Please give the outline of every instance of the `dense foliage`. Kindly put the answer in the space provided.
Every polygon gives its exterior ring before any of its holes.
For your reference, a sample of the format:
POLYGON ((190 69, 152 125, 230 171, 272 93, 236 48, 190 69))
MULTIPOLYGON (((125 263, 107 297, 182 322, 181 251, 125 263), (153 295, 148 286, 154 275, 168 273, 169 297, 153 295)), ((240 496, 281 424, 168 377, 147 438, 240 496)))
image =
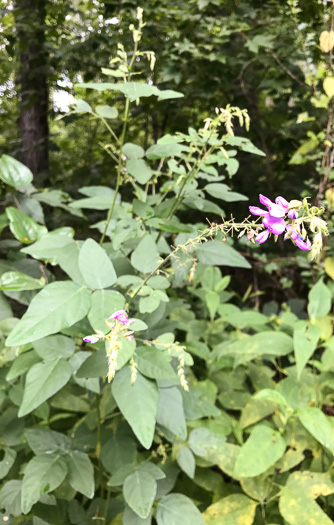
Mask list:
POLYGON ((44 3, 45 13, 30 31, 44 30, 38 65, 48 82, 42 93, 58 94, 61 81, 72 96, 70 111, 64 112, 55 104, 49 111, 49 134, 46 130, 42 148, 48 146, 49 166, 33 172, 17 159, 25 159, 25 136, 12 123, 38 104, 35 87, 28 109, 14 92, 14 78, 22 78, 22 65, 35 72, 25 44, 31 5, 21 0, 15 7, 3 0, 2 96, 1 117, 5 125, 1 143, 0 174, 3 211, 0 217, 2 259, 0 263, 0 450, 0 517, 4 523, 43 525, 104 523, 118 525, 329 525, 334 515, 334 341, 332 325, 334 259, 325 224, 332 230, 333 189, 333 99, 332 52, 334 41, 332 5, 314 0, 301 10, 297 0, 241 3, 229 1, 147 2, 144 13, 131 2, 74 2, 68 11, 66 2, 44 3), (258 206, 258 193, 282 197, 269 220, 280 221, 288 239, 269 224, 264 240, 261 217, 249 217, 248 205, 258 206))

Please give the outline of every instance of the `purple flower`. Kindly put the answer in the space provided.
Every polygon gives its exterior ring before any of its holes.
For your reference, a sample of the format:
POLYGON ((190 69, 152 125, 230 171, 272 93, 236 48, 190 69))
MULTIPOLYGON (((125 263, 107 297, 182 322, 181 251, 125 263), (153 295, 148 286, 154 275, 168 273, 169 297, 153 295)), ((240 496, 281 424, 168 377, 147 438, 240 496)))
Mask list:
POLYGON ((308 243, 304 241, 302 236, 298 228, 295 228, 288 224, 286 228, 287 232, 284 238, 291 238, 293 241, 301 250, 308 251, 311 249, 308 243))
POLYGON ((264 231, 260 233, 255 237, 255 241, 256 241, 260 244, 264 243, 268 238, 270 232, 268 231, 270 230, 264 230, 264 231))
POLYGON ((269 215, 263 218, 262 222, 265 227, 272 233, 275 235, 279 235, 284 232, 286 225, 284 219, 269 215))
POLYGON ((108 318, 108 320, 110 319, 114 319, 119 321, 119 322, 123 324, 127 324, 129 321, 129 319, 127 315, 125 310, 121 310, 117 311, 108 318))
POLYGON ((94 344, 99 341, 99 338, 98 337, 94 335, 89 335, 91 336, 87 336, 83 338, 83 341, 89 343, 94 344))
POLYGON ((128 331, 125 335, 124 333, 124 337, 128 339, 128 341, 132 341, 134 337, 134 335, 133 337, 134 331, 128 331))
POLYGON ((296 219, 298 216, 298 212, 294 209, 290 209, 288 212, 288 218, 291 219, 296 219))

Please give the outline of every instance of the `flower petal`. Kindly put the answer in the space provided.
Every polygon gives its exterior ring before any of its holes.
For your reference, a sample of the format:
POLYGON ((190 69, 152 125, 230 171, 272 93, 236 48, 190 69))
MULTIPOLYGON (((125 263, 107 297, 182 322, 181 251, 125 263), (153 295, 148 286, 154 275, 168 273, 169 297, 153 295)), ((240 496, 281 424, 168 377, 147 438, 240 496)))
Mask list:
POLYGON ((288 212, 288 218, 291 219, 296 219, 298 216, 298 212, 294 209, 290 209, 288 212))
POLYGON ((259 196, 259 199, 261 203, 262 204, 266 206, 270 206, 268 205, 273 204, 271 200, 263 195, 261 193, 259 196))
POLYGON ((295 239, 294 240, 295 244, 302 250, 307 251, 311 249, 307 242, 303 241, 300 235, 295 239))
POLYGON ((288 202, 284 197, 280 196, 278 196, 275 200, 275 202, 276 204, 284 207, 284 208, 288 208, 289 203, 288 202))
POLYGON ((257 215, 262 216, 268 215, 268 211, 262 210, 261 208, 254 206, 249 206, 249 210, 253 215, 257 215))
POLYGON ((125 310, 120 310, 118 311, 117 311, 108 318, 108 320, 111 319, 113 319, 117 320, 123 324, 126 324, 129 320, 125 310))
POLYGON ((87 336, 83 338, 83 341, 88 343, 95 344, 98 340, 99 342, 99 338, 98 337, 94 335, 89 335, 91 336, 87 336))
POLYGON ((255 241, 256 241, 260 244, 264 243, 268 238, 270 232, 268 231, 270 230, 264 230, 264 231, 260 233, 255 237, 255 241))
POLYGON ((276 235, 280 235, 285 229, 286 225, 285 221, 281 218, 274 217, 270 215, 269 215, 265 217, 264 217, 262 221, 263 225, 272 233, 276 235))
POLYGON ((283 206, 272 203, 268 205, 269 210, 269 214, 274 217, 283 217, 286 215, 287 211, 283 206))

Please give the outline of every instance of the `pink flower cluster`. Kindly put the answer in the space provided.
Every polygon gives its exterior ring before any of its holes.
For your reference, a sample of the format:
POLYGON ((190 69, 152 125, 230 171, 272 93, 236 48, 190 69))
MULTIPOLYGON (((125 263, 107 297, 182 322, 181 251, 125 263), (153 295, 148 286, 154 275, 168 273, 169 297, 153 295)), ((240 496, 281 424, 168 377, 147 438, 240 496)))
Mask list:
POLYGON ((287 224, 285 219, 286 215, 288 219, 295 220, 298 216, 296 209, 289 209, 289 202, 283 197, 279 196, 276 198, 274 203, 268 198, 261 194, 259 196, 259 201, 269 209, 267 211, 255 206, 250 206, 249 211, 254 215, 263 216, 262 223, 266 229, 260 233, 254 239, 260 244, 264 243, 268 238, 270 233, 275 235, 279 235, 286 231, 285 239, 290 237, 301 250, 310 250, 309 244, 303 240, 299 227, 292 224, 287 224))
MULTIPOLYGON (((121 310, 117 311, 108 318, 107 321, 112 320, 113 320, 117 321, 123 325, 128 325, 124 327, 127 328, 134 322, 130 320, 129 320, 128 316, 125 310, 121 310)), ((102 335, 95 335, 97 334, 87 336, 83 338, 83 341, 88 343, 95 344, 99 339, 103 339, 103 333, 100 334, 102 335)), ((134 340, 133 339, 133 334, 134 334, 133 330, 129 330, 124 334, 120 334, 125 337, 130 341, 134 340)), ((113 326, 111 325, 110 325, 111 328, 113 326)), ((109 323, 107 323, 108 325, 109 326, 109 323)))

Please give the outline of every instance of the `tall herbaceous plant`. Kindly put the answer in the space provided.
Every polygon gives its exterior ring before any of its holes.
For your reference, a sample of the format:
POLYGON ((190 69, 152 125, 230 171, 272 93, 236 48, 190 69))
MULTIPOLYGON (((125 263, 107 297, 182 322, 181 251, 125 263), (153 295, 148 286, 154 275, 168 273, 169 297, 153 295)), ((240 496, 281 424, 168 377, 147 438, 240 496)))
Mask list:
POLYGON ((251 205, 244 221, 224 218, 224 211, 216 202, 246 201, 248 197, 230 190, 228 182, 238 170, 238 151, 263 155, 247 138, 234 136, 234 123, 249 130, 248 111, 235 107, 216 108, 199 129, 164 136, 146 150, 128 140, 129 128, 136 126, 136 108, 142 97, 151 97, 157 107, 184 95, 176 91, 159 89, 148 80, 155 64, 154 54, 139 47, 144 26, 142 9, 138 9, 136 23, 130 26, 134 48, 129 52, 119 43, 116 56, 103 71, 108 82, 78 85, 79 95, 74 110, 80 127, 80 113, 101 121, 110 134, 110 140, 102 146, 113 162, 109 186, 93 185, 80 188, 82 199, 63 201, 57 189, 35 189, 31 172, 12 157, 3 155, 0 160, 0 176, 18 205, 8 207, 0 217, 1 229, 9 228, 14 238, 7 240, 8 260, 1 262, 0 328, 2 345, 0 379, 1 417, 0 505, 3 523, 70 524, 178 525, 329 524, 334 504, 334 484, 331 478, 334 449, 334 426, 321 407, 332 404, 333 342, 331 335, 331 291, 321 279, 310 291, 307 317, 301 319, 287 309, 281 315, 260 313, 231 303, 229 267, 250 270, 250 262, 233 247, 233 238, 243 238, 245 247, 283 239, 297 251, 318 258, 327 229, 321 210, 295 195, 273 199, 260 195, 261 208, 251 205), (28 210, 42 210, 46 206, 57 206, 81 218, 94 209, 101 219, 90 226, 93 237, 75 240, 73 229, 65 225, 50 232, 28 210), (196 222, 183 222, 191 210, 196 222), (117 97, 117 108, 104 103, 117 97), (142 76, 138 76, 137 58, 143 66, 142 76), (206 223, 206 217, 217 217, 215 222, 206 223), (21 320, 13 312, 23 312, 21 320))

